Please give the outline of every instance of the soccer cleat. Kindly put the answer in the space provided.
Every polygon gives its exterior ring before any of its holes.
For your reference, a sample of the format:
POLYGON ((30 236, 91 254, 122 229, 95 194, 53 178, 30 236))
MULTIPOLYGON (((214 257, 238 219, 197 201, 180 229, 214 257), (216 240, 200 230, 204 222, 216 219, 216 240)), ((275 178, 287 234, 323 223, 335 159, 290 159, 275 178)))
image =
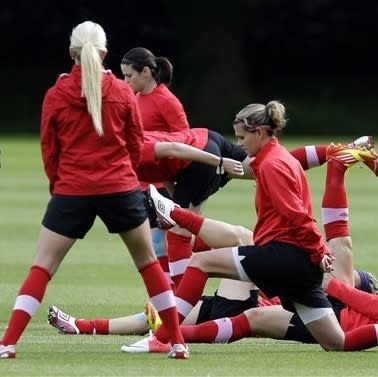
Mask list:
POLYGON ((7 359, 16 358, 16 350, 14 345, 7 345, 7 346, 0 344, 0 359, 7 359))
MULTIPOLYGON (((365 148, 370 150, 374 150, 374 146, 375 144, 374 140, 372 136, 362 136, 354 141, 352 144, 362 147, 366 147, 365 148)), ((373 171, 376 176, 378 176, 378 160, 376 159, 374 160, 364 161, 364 163, 369 169, 373 171)))
POLYGON ((157 338, 151 333, 149 336, 129 345, 124 345, 120 348, 122 352, 131 353, 167 353, 171 351, 171 347, 169 343, 163 343, 157 340, 157 338))
POLYGON ((377 160, 378 156, 374 150, 369 150, 366 148, 362 148, 358 146, 353 146, 338 144, 339 145, 330 144, 327 149, 327 161, 331 159, 336 160, 342 163, 345 167, 350 167, 360 162, 367 163, 377 160))
POLYGON ((60 310, 60 309, 53 305, 49 307, 48 314, 48 323, 55 328, 62 334, 80 334, 79 330, 75 323, 76 319, 60 310))
POLYGON ((175 359, 188 359, 189 357, 189 350, 187 346, 188 345, 180 344, 174 344, 168 354, 168 358, 175 359))
POLYGON ((365 148, 369 150, 373 150, 375 145, 375 144, 374 140, 372 136, 361 136, 348 145, 349 146, 354 147, 358 146, 357 147, 365 148))
POLYGON ((157 310, 155 308, 150 302, 146 302, 144 308, 144 313, 146 317, 146 323, 150 331, 154 332, 161 326, 162 322, 157 310))
POLYGON ((153 184, 149 185, 148 193, 149 201, 151 205, 156 212, 157 216, 157 221, 160 229, 168 229, 177 224, 170 216, 171 211, 176 207, 179 207, 173 201, 161 195, 153 184))

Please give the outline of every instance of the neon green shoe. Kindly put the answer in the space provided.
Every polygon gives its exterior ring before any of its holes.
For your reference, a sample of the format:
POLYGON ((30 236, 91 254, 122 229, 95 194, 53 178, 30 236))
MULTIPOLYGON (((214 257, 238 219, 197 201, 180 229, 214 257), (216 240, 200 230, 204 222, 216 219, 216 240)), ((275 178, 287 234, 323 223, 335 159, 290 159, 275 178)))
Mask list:
POLYGON ((154 332, 162 325, 162 321, 158 313, 158 312, 150 302, 146 302, 144 307, 144 311, 146 318, 146 323, 150 331, 154 332))
POLYGON ((377 159, 378 157, 377 153, 372 149, 371 150, 357 146, 353 146, 340 144, 336 145, 334 144, 330 144, 327 150, 327 161, 331 159, 336 160, 340 162, 345 166, 349 168, 354 165, 361 162, 366 164, 377 159))

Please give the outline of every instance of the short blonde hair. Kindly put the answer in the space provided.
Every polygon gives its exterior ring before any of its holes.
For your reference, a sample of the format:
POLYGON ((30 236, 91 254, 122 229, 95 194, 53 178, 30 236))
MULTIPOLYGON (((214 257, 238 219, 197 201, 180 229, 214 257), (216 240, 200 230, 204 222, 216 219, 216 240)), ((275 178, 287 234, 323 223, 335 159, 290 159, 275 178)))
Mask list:
POLYGON ((74 57, 81 62, 81 68, 82 91, 81 95, 86 98, 88 112, 92 118, 94 127, 98 135, 103 136, 102 115, 102 79, 103 75, 102 60, 100 52, 107 53, 107 40, 105 32, 100 25, 91 21, 86 21, 73 28, 70 40, 70 50, 74 57))

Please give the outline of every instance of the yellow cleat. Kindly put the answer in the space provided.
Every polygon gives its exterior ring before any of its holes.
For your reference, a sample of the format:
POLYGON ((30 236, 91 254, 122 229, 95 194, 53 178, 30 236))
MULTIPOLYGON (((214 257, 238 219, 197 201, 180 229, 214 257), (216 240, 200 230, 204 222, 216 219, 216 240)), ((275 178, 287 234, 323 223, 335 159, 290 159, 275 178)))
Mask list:
POLYGON ((158 312, 150 302, 146 302, 144 308, 144 313, 146 317, 146 323, 149 329, 153 332, 154 332, 162 325, 162 321, 158 313, 158 312))
POLYGON ((378 157, 377 153, 372 149, 371 150, 357 146, 344 145, 340 144, 336 145, 334 144, 330 144, 327 150, 327 161, 330 159, 336 160, 342 163, 344 166, 349 167, 361 162, 368 163, 377 159, 378 157))

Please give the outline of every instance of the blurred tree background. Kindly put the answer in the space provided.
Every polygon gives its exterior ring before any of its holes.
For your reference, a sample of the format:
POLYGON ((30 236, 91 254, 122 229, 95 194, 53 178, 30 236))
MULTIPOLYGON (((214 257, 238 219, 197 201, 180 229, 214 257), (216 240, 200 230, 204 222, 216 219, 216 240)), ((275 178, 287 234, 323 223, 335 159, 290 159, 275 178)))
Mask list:
POLYGON ((287 107, 290 122, 285 134, 309 135, 340 134, 344 135, 375 134, 377 97, 376 92, 378 73, 377 57, 378 27, 378 2, 371 0, 356 2, 337 0, 224 0, 181 1, 177 0, 113 1, 98 2, 90 1, 2 1, 0 8, 0 28, 2 34, 0 82, 2 90, 0 120, 0 132, 38 133, 40 109, 45 90, 53 84, 58 74, 69 71, 72 63, 68 54, 69 36, 73 26, 87 19, 100 23, 107 33, 109 52, 105 65, 121 78, 119 64, 124 53, 132 47, 143 46, 152 50, 155 54, 169 57, 174 66, 173 90, 183 103, 192 126, 203 126, 227 133, 232 132, 231 124, 234 114, 248 103, 255 102, 265 103, 272 99, 280 99, 287 107))

